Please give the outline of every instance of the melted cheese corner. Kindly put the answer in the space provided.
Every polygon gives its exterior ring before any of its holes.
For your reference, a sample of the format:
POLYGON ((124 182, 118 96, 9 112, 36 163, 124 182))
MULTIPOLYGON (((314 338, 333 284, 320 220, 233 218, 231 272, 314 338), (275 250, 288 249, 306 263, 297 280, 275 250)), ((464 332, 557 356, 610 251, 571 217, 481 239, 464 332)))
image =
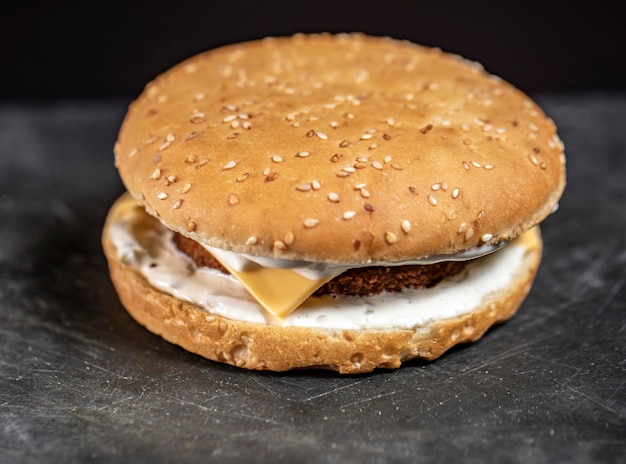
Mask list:
POLYGON ((248 271, 237 271, 222 260, 220 261, 231 273, 239 279, 248 292, 255 298, 264 309, 279 319, 284 319, 290 314, 308 298, 320 287, 335 276, 318 279, 310 279, 290 269, 266 268, 262 267, 248 271))

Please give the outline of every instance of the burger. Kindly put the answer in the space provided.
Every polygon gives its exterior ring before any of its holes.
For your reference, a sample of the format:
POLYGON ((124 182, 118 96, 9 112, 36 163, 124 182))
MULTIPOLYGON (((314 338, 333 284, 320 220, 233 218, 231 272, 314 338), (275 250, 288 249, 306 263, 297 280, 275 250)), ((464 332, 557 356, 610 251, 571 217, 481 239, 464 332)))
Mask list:
POLYGON ((491 327, 512 317, 529 292, 543 253, 539 223, 555 210, 565 185, 565 157, 554 123, 526 94, 467 59, 440 50, 394 39, 357 34, 300 34, 229 45, 193 56, 156 77, 130 105, 114 148, 116 166, 127 191, 114 203, 106 219, 102 240, 112 280, 122 303, 136 321, 168 341, 211 360, 249 369, 280 371, 303 368, 322 368, 350 374, 368 372, 378 368, 396 368, 410 359, 434 360, 454 345, 477 340, 491 327))

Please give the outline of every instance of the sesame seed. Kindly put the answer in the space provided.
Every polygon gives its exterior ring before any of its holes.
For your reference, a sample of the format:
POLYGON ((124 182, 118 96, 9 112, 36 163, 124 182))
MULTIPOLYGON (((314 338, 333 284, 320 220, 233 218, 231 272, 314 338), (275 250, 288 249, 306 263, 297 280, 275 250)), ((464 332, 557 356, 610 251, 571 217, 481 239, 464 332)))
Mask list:
POLYGON ((373 135, 369 133, 367 133, 363 134, 360 138, 362 140, 367 140, 372 138, 373 136, 373 135))
POLYGON ((401 227, 404 233, 408 234, 409 233, 411 229, 411 225, 410 221, 406 220, 403 220, 401 224, 401 227))
POLYGON ((279 240, 276 240, 274 243, 274 249, 279 250, 286 250, 287 248, 286 244, 279 240))
POLYGON ((131 149, 127 156, 130 158, 134 157, 137 153, 138 152, 137 148, 132 148, 134 149, 131 149))
POLYGON ((161 174, 161 170, 158 168, 156 168, 153 172, 150 177, 150 179, 154 180, 158 180, 160 178, 161 174))
POLYGON ((354 119, 354 114, 350 113, 345 113, 344 116, 344 118, 349 119, 354 119))
POLYGON ((368 146, 369 151, 370 150, 372 150, 378 147, 378 144, 374 143, 368 146))
POLYGON ((453 199, 459 198, 458 197, 460 193, 460 192, 459 188, 455 188, 452 192, 451 196, 452 196, 453 199))
POLYGON ((356 213, 355 211, 345 211, 342 216, 344 220, 349 220, 355 217, 356 213))
POLYGON ((170 133, 166 136, 166 141, 158 147, 159 151, 161 151, 167 149, 173 142, 175 138, 174 134, 170 133))
POLYGON ((335 203, 339 202, 340 199, 337 193, 333 192, 331 192, 328 194, 328 198, 331 202, 335 202, 335 203))
POLYGON ((482 235, 481 239, 483 242, 487 242, 492 239, 493 235, 489 233, 487 233, 482 235))
POLYGON ((428 202, 433 206, 437 205, 437 201, 435 197, 431 195, 428 195, 428 202))
POLYGON ((303 225, 307 228, 312 228, 318 225, 320 220, 312 218, 307 218, 303 223, 303 225))
POLYGON ((392 164, 391 162, 391 167, 396 170, 403 170, 402 166, 400 164, 393 162, 392 164))
POLYGON ((467 124, 463 124, 462 123, 461 128, 463 132, 468 132, 469 130, 469 125, 467 124))
POLYGON ((295 119, 295 114, 293 113, 289 113, 286 117, 285 115, 285 120, 289 122, 293 122, 295 119))
POLYGON ((383 169, 383 165, 379 161, 375 161, 373 162, 372 163, 372 167, 374 167, 376 169, 381 170, 383 169))
POLYGON ((364 188, 360 190, 360 195, 364 198, 369 198, 370 196, 370 192, 366 189, 364 188))
POLYGON ((465 170, 469 171, 470 169, 470 165, 465 161, 463 161, 463 166, 465 170))
POLYGON ((205 98, 205 94, 203 93, 199 93, 194 96, 193 100, 197 102, 203 100, 205 98))
POLYGON ((384 159, 384 163, 387 164, 391 162, 392 160, 392 156, 390 155, 386 155, 384 159))
POLYGON ((321 187, 321 185, 319 181, 315 180, 314 179, 311 183, 311 187, 315 190, 319 190, 321 187))
POLYGON ((457 217, 458 215, 457 211, 454 209, 453 209, 449 211, 448 215, 448 219, 451 220, 457 217))
POLYGON ((341 156, 337 154, 333 154, 330 159, 331 162, 335 163, 339 161, 340 157, 341 156))
POLYGON ((193 131, 189 133, 186 138, 187 141, 191 140, 197 137, 198 133, 197 131, 193 131))
POLYGON ((301 127, 301 123, 297 121, 296 121, 292 123, 292 127, 296 128, 300 128, 301 127))
POLYGON ((297 153, 296 152, 296 156, 302 158, 304 158, 310 155, 311 154, 307 151, 301 151, 297 153))
POLYGON ((481 168, 482 167, 481 163, 480 163, 476 161, 470 161, 470 162, 473 166, 477 168, 481 168))
POLYGON ((463 144, 466 145, 470 145, 472 142, 473 141, 469 138, 464 138, 463 140, 463 144))
POLYGON ((240 135, 240 133, 238 132, 233 132, 227 136, 227 139, 235 139, 239 137, 240 135))
POLYGON ((481 219, 485 216, 486 212, 484 210, 480 210, 477 214, 477 219, 481 219))
POLYGON ((240 119, 246 120, 250 118, 251 116, 247 113, 239 113, 237 117, 240 119))
POLYGON ((187 225, 187 229, 189 232, 193 232, 196 228, 196 223, 192 221, 189 221, 187 225))
POLYGON ((236 194, 232 193, 229 196, 229 204, 231 205, 235 205, 239 203, 239 198, 236 194))
POLYGON ((418 195, 418 189, 413 186, 409 186, 408 188, 411 193, 415 195, 418 195))
POLYGON ((316 134, 314 130, 309 130, 306 134, 307 137, 312 137, 316 135, 314 134, 316 134))
POLYGON ((329 124, 330 127, 334 129, 335 129, 339 126, 338 122, 334 121, 331 121, 329 124))
POLYGON ((366 184, 364 183, 359 183, 354 186, 354 189, 358 190, 362 189, 366 187, 366 184))
POLYGON ((472 237, 474 233, 474 229, 470 227, 465 233, 464 237, 467 242, 471 237, 472 237))
POLYGON ((528 157, 532 164, 536 166, 538 165, 538 160, 534 155, 530 154, 528 157))
POLYGON ((355 168, 352 166, 344 166, 341 170, 347 173, 353 173, 355 172, 355 168))
POLYGON ((322 132, 317 132, 316 134, 318 138, 325 140, 329 137, 324 133, 322 132))
POLYGON ((435 191, 439 190, 441 187, 441 183, 436 183, 431 186, 431 188, 434 192, 435 191))
POLYGON ((501 134, 507 133, 506 132, 506 128, 502 127, 500 127, 496 129, 496 133, 501 134))
POLYGON ((190 118, 190 122, 194 124, 198 124, 204 121, 205 115, 204 113, 200 111, 196 111, 191 114, 190 118))
POLYGON ((239 120, 235 120, 231 122, 230 127, 233 129, 239 128, 240 122, 239 120))
POLYGON ((363 206, 366 211, 370 212, 374 212, 374 206, 369 203, 365 203, 364 206, 363 206))
POLYGON ((390 126, 394 126, 395 125, 395 121, 394 118, 387 118, 385 122, 386 122, 386 124, 390 126))
POLYGON ((247 246, 256 245, 258 241, 257 237, 253 236, 249 236, 245 243, 247 246))
POLYGON ((367 164, 363 162, 357 162, 352 166, 356 169, 363 169, 368 166, 367 165, 367 164))
POLYGON ((182 194, 184 194, 186 193, 191 189, 192 185, 191 183, 186 183, 181 191, 182 194))
POLYGON ((457 231, 458 234, 463 234, 467 229, 468 225, 466 222, 462 222, 459 227, 457 231))
POLYGON ((398 241, 398 237, 392 232, 386 232, 384 235, 385 240, 388 244, 392 244, 397 242, 398 241))
POLYGON ((240 183, 244 181, 249 177, 249 173, 247 172, 237 177, 236 181, 240 183))
POLYGON ((233 160, 230 161, 224 165, 222 169, 225 170, 229 170, 235 167, 237 163, 233 160))
POLYGON ((312 190, 310 184, 301 184, 296 187, 296 190, 302 191, 304 192, 312 190))
POLYGON ((536 132, 540 129, 532 122, 528 124, 529 129, 534 132, 536 132))
POLYGON ((183 199, 179 199, 173 204, 172 208, 175 209, 179 209, 182 205, 184 200, 183 199))
POLYGON ((493 128, 492 125, 488 124, 486 124, 482 127, 482 131, 485 132, 487 132, 491 130, 493 128))
POLYGON ((391 140, 392 137, 388 134, 387 135, 386 133, 382 135, 382 138, 387 141, 391 140))
POLYGON ((433 125, 432 124, 428 124, 419 129, 420 133, 425 134, 426 134, 433 129, 433 125))
POLYGON ((278 177, 278 173, 274 171, 266 175, 265 182, 269 182, 273 181, 278 177))
POLYGON ((338 146, 342 148, 347 146, 349 145, 349 141, 344 139, 345 140, 340 141, 338 145, 338 146))
POLYGON ((283 158, 279 155, 273 155, 271 158, 273 162, 279 163, 283 161, 283 158))
POLYGON ((541 162, 539 166, 540 168, 540 169, 544 170, 547 169, 547 163, 545 162, 541 162))
POLYGON ((160 192, 157 196, 158 199, 163 200, 164 200, 168 198, 168 194, 164 192, 160 192))
POLYGON ((233 114, 229 114, 231 115, 228 115, 223 118, 223 122, 226 123, 234 121, 236 118, 237 120, 237 115, 233 114))
POLYGON ((294 241, 295 237, 292 231, 288 231, 285 236, 283 242, 287 245, 291 245, 294 241))
POLYGON ((177 177, 174 175, 171 175, 167 176, 167 181, 171 183, 173 183, 177 181, 177 177))
POLYGON ((495 166, 491 164, 487 164, 483 165, 483 167, 485 170, 491 170, 495 168, 495 166))
POLYGON ((246 130, 250 130, 252 128, 252 124, 248 121, 244 121, 242 124, 242 128, 246 130))

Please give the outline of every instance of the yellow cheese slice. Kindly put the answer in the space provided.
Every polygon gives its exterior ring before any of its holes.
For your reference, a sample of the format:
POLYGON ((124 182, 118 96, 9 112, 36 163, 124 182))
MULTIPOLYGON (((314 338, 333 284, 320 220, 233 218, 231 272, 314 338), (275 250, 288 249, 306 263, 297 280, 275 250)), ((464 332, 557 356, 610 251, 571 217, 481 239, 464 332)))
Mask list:
POLYGON ((334 277, 333 275, 320 279, 308 279, 292 269, 260 268, 248 271, 237 271, 214 255, 230 273, 237 277, 248 291, 259 303, 266 310, 276 317, 282 319, 288 316, 320 287, 334 277))

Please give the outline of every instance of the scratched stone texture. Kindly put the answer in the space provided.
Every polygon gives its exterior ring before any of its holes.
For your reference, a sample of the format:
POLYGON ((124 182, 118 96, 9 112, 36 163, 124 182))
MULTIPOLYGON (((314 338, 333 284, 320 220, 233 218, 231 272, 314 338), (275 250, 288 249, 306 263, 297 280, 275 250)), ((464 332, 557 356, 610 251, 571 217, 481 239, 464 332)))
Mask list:
POLYGON ((567 148, 569 183, 559 211, 544 223, 545 255, 533 291, 514 319, 490 331, 480 342, 455 349, 433 363, 412 362, 397 370, 350 377, 319 371, 280 373, 250 372, 204 360, 164 341, 141 328, 123 310, 109 280, 98 238, 108 207, 123 190, 113 165, 112 147, 127 101, 0 104, 0 463, 95 462, 121 463, 194 462, 307 462, 316 463, 457 462, 476 463, 491 462, 550 463, 626 462, 626 107, 626 94, 537 95, 536 99, 556 122, 567 148))

